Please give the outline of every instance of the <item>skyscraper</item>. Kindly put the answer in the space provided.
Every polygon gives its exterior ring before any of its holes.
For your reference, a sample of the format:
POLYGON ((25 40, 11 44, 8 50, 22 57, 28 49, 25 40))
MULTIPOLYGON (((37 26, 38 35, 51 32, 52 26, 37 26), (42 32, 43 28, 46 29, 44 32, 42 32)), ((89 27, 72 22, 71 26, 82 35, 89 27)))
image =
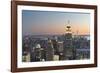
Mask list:
POLYGON ((46 51, 46 61, 53 61, 54 51, 53 44, 52 46, 52 42, 49 38, 48 41, 46 51))
POLYGON ((71 60, 73 57, 73 49, 72 42, 72 38, 71 25, 70 27, 69 22, 68 20, 68 25, 66 27, 66 32, 64 36, 64 44, 63 42, 64 48, 63 52, 64 60, 71 60))

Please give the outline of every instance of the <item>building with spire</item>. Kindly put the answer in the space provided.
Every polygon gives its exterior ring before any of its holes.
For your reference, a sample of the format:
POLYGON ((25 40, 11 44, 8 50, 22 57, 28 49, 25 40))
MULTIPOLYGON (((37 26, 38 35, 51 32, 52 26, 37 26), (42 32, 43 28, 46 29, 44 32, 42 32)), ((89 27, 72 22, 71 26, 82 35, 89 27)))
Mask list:
POLYGON ((73 59, 73 48, 72 39, 72 35, 70 23, 68 20, 68 24, 66 26, 66 32, 64 36, 64 37, 63 47, 64 45, 63 49, 64 47, 63 52, 64 60, 69 60, 73 59))

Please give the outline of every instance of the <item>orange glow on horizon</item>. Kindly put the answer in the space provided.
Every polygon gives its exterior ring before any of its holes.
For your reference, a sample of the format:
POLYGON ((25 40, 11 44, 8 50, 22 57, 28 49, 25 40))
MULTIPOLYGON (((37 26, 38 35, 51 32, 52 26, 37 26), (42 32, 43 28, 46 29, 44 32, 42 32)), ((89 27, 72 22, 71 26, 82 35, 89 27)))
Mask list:
MULTIPOLYGON (((35 29, 32 28, 31 30, 35 32, 36 31, 38 33, 51 34, 62 34, 66 33, 66 26, 60 26, 54 27, 52 26, 44 28, 44 26, 42 29, 42 25, 41 27, 33 28, 35 29)), ((76 35, 76 34, 81 35, 89 35, 90 33, 89 25, 88 27, 85 23, 84 25, 72 25, 71 28, 71 32, 76 35)))

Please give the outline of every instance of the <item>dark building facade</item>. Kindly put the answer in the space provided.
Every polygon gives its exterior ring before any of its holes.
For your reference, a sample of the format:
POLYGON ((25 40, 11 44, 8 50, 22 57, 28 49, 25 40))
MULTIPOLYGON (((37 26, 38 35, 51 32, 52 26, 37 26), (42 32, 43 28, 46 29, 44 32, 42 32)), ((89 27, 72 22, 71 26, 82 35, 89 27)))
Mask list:
POLYGON ((54 50, 53 45, 51 40, 48 40, 47 47, 45 50, 46 50, 46 61, 52 61, 53 59, 54 54, 54 50))

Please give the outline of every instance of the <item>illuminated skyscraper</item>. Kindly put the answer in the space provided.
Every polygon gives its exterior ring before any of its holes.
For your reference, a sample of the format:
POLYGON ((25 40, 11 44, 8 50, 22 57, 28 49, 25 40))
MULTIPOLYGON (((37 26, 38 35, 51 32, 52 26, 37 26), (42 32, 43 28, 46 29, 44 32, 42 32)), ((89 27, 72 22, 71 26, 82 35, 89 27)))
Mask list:
POLYGON ((66 27, 66 32, 64 36, 64 44, 63 42, 64 48, 63 52, 64 60, 69 60, 73 59, 73 51, 72 38, 71 26, 68 24, 70 24, 69 20, 68 23, 66 27))

